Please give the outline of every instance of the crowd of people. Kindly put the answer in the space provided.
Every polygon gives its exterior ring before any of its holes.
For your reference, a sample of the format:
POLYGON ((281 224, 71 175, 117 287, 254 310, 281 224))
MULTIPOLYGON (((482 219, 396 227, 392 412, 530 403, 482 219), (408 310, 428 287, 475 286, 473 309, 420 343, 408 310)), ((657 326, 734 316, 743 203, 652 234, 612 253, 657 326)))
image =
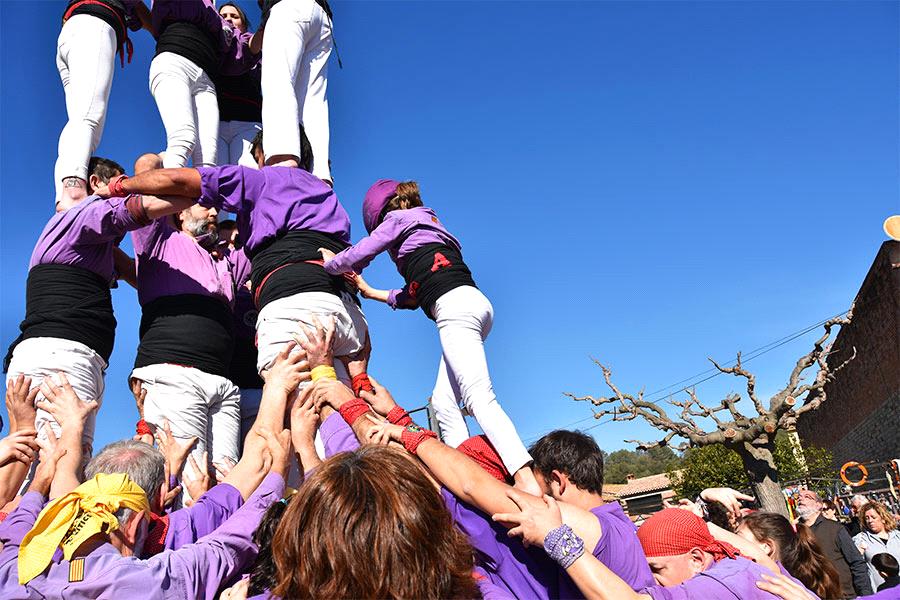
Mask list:
POLYGON ((846 540, 821 521, 822 500, 810 492, 798 525, 775 513, 742 513, 743 494, 719 487, 650 516, 638 530, 618 503, 603 501, 603 453, 594 439, 578 431, 554 430, 527 449, 493 389, 484 347, 494 310, 464 261, 460 242, 424 203, 418 183, 379 178, 361 201, 367 236, 352 243, 349 215, 333 190, 328 148, 327 66, 332 47, 332 12, 325 0, 262 0, 263 21, 255 33, 240 6, 194 0, 71 0, 66 7, 56 55, 69 113, 55 169, 56 209, 36 241, 26 285, 26 315, 4 361, 9 432, 0 442, 0 598, 399 598, 794 599, 851 597, 875 591, 887 599, 897 581, 898 534, 892 517, 876 502, 859 507, 862 529, 849 543, 859 559, 843 569, 832 552, 849 552, 846 540), (373 344, 359 297, 402 309, 421 309, 436 325, 442 350, 431 401, 436 432, 420 426, 367 371, 373 344), (158 40, 148 79, 168 138, 165 152, 140 155, 129 178, 115 160, 93 156, 101 137, 116 55, 131 59, 128 32, 144 28, 158 40), (94 454, 94 422, 103 402, 107 366, 117 327, 109 290, 118 280, 136 289, 142 313, 131 383, 137 426, 94 454), (405 283, 398 289, 375 289, 360 274, 381 252, 389 253, 405 283), (470 437, 466 416, 474 417, 484 434, 470 437), (135 257, 118 248, 130 231, 135 257))

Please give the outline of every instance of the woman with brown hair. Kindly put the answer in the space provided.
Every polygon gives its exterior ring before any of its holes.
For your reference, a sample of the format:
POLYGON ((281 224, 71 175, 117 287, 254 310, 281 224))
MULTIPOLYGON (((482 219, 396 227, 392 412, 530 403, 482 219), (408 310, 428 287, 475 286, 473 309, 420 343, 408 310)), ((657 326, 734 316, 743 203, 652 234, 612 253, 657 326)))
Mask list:
POLYGON ((877 589, 884 581, 872 562, 874 556, 884 552, 890 554, 900 562, 900 532, 897 528, 895 519, 883 504, 878 502, 868 502, 861 507, 858 512, 858 517, 860 524, 860 533, 853 537, 853 541, 865 558, 868 568, 873 590, 877 589))
POLYGON ((481 598, 473 573, 474 562, 472 549, 456 528, 435 486, 420 467, 402 451, 368 444, 353 452, 343 452, 325 461, 309 476, 287 508, 272 543, 277 584, 271 591, 274 596, 288 598, 481 598))
POLYGON ((799 522, 795 529, 785 517, 777 513, 755 512, 743 517, 737 529, 737 534, 752 542, 758 543, 769 556, 781 565, 790 574, 821 598, 838 598, 842 596, 839 576, 837 572, 822 552, 810 528, 799 522))

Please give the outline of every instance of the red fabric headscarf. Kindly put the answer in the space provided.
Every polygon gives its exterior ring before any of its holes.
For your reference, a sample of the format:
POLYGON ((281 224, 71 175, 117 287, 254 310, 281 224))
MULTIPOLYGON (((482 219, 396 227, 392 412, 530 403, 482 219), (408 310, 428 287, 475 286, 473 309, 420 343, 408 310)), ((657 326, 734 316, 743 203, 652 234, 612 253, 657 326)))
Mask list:
POLYGON ((716 561, 726 557, 733 558, 739 555, 739 551, 730 544, 713 539, 705 522, 689 511, 676 508, 667 508, 650 516, 638 530, 638 537, 647 558, 685 554, 695 547, 712 554, 716 561))

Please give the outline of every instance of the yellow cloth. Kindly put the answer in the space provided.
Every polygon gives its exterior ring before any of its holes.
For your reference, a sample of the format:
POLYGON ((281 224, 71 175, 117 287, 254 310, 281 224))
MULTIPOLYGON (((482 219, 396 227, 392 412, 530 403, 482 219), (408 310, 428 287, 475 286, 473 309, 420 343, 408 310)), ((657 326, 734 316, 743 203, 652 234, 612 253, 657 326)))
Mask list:
POLYGON ((332 366, 321 365, 316 367, 311 370, 311 380, 316 381, 323 378, 328 379, 336 380, 337 379, 335 370, 332 366))
POLYGON ((149 505, 144 491, 125 474, 98 474, 91 480, 85 482, 73 491, 47 504, 38 516, 34 526, 22 540, 18 558, 18 571, 19 583, 23 585, 39 575, 47 568, 57 547, 61 546, 66 560, 71 559, 73 552, 87 539, 98 533, 110 533, 119 527, 114 513, 122 507, 138 511, 149 511, 149 505))

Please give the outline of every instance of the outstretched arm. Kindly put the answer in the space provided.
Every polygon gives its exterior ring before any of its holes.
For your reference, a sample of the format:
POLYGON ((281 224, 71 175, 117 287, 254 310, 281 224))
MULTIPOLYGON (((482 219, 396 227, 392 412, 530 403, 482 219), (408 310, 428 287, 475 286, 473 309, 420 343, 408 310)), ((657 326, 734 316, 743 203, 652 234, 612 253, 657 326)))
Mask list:
POLYGON ((129 177, 117 177, 110 180, 109 184, 97 189, 95 193, 104 198, 116 196, 125 196, 129 194, 143 194, 155 196, 178 196, 195 199, 201 195, 201 180, 199 170, 192 168, 172 168, 170 169, 155 169, 129 177))

